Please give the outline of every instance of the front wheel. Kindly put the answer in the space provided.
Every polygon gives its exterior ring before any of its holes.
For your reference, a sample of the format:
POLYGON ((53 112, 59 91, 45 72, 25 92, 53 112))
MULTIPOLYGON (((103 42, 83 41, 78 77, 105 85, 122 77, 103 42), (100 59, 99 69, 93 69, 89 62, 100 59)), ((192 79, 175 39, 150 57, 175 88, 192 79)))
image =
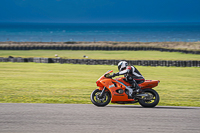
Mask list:
POLYGON ((143 92, 144 94, 148 94, 148 96, 147 97, 143 97, 140 99, 139 100, 140 105, 144 107, 155 107, 159 102, 159 96, 157 92, 155 90, 151 89, 144 89, 143 92))
POLYGON ((98 90, 100 89, 96 89, 91 93, 91 97, 89 98, 91 98, 91 102, 95 105, 99 107, 102 107, 107 105, 107 103, 108 105, 111 99, 110 93, 109 92, 105 92, 103 96, 101 98, 100 95, 102 91, 98 90))

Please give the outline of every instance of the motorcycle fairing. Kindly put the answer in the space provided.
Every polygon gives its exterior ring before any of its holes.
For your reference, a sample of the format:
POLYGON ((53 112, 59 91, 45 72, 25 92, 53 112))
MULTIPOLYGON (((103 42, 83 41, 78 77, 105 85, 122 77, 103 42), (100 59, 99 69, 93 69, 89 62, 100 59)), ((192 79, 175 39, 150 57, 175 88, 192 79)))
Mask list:
MULTIPOLYGON (((111 97, 111 102, 114 103, 119 101, 124 102, 131 102, 135 100, 133 99, 128 99, 128 96, 125 92, 125 90, 127 86, 124 84, 122 82, 111 79, 104 79, 99 82, 104 86, 110 91, 112 98, 111 97), (120 94, 116 91, 120 89, 121 89, 123 90, 123 93, 120 94)), ((102 90, 103 88, 101 87, 98 89, 102 90)))
POLYGON ((140 89, 143 89, 152 88, 157 86, 160 81, 158 80, 144 80, 146 81, 138 85, 142 88, 140 89))

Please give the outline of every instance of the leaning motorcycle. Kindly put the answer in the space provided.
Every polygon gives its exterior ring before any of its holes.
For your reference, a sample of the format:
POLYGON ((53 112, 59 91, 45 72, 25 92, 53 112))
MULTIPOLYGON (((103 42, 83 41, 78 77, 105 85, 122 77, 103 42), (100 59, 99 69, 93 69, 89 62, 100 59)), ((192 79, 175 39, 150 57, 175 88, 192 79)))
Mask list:
POLYGON ((111 100, 111 103, 126 104, 137 103, 138 101, 140 105, 144 107, 155 107, 159 102, 159 94, 153 89, 152 88, 156 87, 160 81, 158 80, 146 80, 142 83, 137 85, 139 85, 141 87, 142 91, 141 93, 137 93, 132 97, 128 96, 131 85, 127 82, 125 77, 120 77, 112 80, 113 76, 109 74, 113 72, 114 71, 110 70, 108 71, 98 79, 96 83, 99 88, 95 89, 91 94, 91 102, 95 105, 99 107, 102 107, 108 105, 110 102, 111 100))

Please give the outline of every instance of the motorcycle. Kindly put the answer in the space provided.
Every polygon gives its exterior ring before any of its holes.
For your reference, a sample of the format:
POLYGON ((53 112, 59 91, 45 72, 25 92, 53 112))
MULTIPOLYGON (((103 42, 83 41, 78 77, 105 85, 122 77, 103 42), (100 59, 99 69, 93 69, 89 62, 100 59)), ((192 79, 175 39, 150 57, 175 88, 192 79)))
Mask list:
POLYGON ((140 105, 144 107, 155 107, 159 102, 159 94, 153 89, 152 88, 157 86, 160 81, 158 80, 145 80, 143 83, 139 84, 138 84, 141 88, 142 92, 140 93, 135 93, 133 97, 130 97, 129 94, 129 90, 132 89, 130 84, 127 82, 125 77, 120 77, 112 80, 113 76, 109 74, 113 72, 112 70, 109 70, 96 81, 96 83, 99 88, 95 89, 91 94, 90 99, 91 97, 91 102, 95 105, 99 107, 103 107, 109 104, 111 100, 111 103, 126 104, 137 103, 138 101, 140 105))

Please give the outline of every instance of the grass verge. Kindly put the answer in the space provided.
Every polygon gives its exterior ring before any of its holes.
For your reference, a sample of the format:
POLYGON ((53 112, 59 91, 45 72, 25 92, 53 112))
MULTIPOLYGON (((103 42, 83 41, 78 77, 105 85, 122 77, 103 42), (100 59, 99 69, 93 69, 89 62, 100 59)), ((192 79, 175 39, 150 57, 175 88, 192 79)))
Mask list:
POLYGON ((114 59, 119 60, 123 59, 130 60, 198 60, 200 59, 200 55, 192 54, 186 54, 175 52, 169 52, 149 51, 82 51, 62 50, 17 50, 0 50, 0 57, 6 57, 10 56, 17 57, 21 57, 25 58, 30 57, 38 57, 55 58, 55 54, 58 54, 59 57, 66 58, 78 59, 82 59, 84 54, 85 55, 88 56, 88 59, 114 59))
MULTIPOLYGON (((117 72, 117 66, 99 65, 85 65, 63 64, 48 64, 26 63, 0 63, 0 102, 3 103, 77 103, 90 104, 90 95, 92 91, 96 88, 96 80, 104 73, 108 70, 114 70, 114 72, 117 72)), ((136 66, 140 71, 146 79, 157 79, 162 82, 155 89, 159 94, 161 99, 159 105, 168 106, 195 106, 200 107, 200 94, 198 93, 200 86, 200 68, 180 67, 152 67, 136 66)))

